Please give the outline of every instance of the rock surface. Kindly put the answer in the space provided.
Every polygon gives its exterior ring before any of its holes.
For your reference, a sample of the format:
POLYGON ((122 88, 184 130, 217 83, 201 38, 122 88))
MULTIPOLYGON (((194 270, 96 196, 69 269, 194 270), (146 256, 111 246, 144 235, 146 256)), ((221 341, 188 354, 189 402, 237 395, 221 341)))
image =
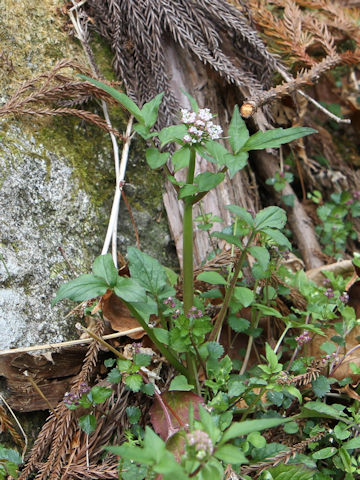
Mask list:
MULTIPOLYGON (((111 142, 107 135, 96 128, 70 118, 39 120, 32 118, 1 118, 0 128, 0 349, 61 341, 70 337, 77 337, 72 327, 74 322, 65 316, 73 304, 64 302, 51 309, 50 302, 60 284, 76 275, 88 272, 93 260, 100 253, 112 201, 114 178, 111 142), (71 269, 60 252, 59 247, 63 249, 75 273, 71 269)), ((68 36, 59 9, 64 3, 60 1, 38 0, 16 1, 0 0, 1 15, 0 24, 0 85, 3 96, 0 103, 6 102, 20 82, 48 70, 63 58, 73 58, 86 64, 80 45, 68 36)), ((135 142, 130 155, 127 178, 131 185, 126 188, 145 251, 156 256, 166 264, 173 263, 175 257, 169 245, 170 240, 165 217, 162 213, 161 194, 162 179, 157 172, 150 172, 143 162, 143 146, 135 142)), ((119 228, 119 248, 124 255, 127 245, 134 244, 134 235, 128 212, 122 203, 119 228)), ((111 63, 111 54, 101 43, 95 45, 95 52, 108 70, 111 63)))

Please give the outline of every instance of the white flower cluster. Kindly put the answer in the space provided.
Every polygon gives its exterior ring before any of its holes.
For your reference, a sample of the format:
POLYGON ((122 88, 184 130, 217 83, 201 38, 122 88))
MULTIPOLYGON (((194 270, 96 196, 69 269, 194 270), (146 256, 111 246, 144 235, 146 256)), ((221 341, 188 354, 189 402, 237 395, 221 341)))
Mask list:
POLYGON ((198 112, 192 112, 186 109, 181 109, 182 116, 181 120, 188 128, 188 133, 183 138, 184 142, 192 144, 197 143, 201 143, 209 138, 214 140, 219 139, 223 131, 219 125, 215 125, 212 120, 214 116, 208 108, 200 109, 198 112))

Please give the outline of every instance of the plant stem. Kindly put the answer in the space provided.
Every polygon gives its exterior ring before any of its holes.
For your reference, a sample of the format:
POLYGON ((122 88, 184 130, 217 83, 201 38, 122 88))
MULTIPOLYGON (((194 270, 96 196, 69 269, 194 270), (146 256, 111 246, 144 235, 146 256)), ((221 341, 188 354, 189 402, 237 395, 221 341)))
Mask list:
MULTIPOLYGON (((193 275, 193 219, 192 212, 193 206, 192 201, 192 197, 184 198, 183 238, 183 291, 184 313, 187 314, 193 305, 194 284, 193 275)), ((199 394, 199 383, 197 377, 197 370, 194 356, 190 353, 186 353, 186 360, 188 373, 187 376, 189 382, 197 388, 199 394)), ((194 149, 191 149, 190 160, 187 175, 186 184, 193 184, 194 179, 195 167, 196 153, 194 149)))
POLYGON ((239 259, 235 264, 234 272, 229 287, 227 288, 223 304, 213 329, 209 337, 209 341, 215 341, 221 329, 230 301, 232 295, 237 282, 240 271, 244 263, 246 255, 248 248, 252 241, 257 231, 253 230, 250 236, 246 245, 243 250, 239 259))
POLYGON ((158 349, 160 352, 169 362, 174 368, 187 377, 188 381, 190 382, 189 374, 187 370, 181 362, 176 358, 174 354, 161 343, 156 337, 152 329, 145 321, 137 311, 130 303, 124 302, 130 311, 137 320, 142 328, 144 329, 150 339, 158 349))

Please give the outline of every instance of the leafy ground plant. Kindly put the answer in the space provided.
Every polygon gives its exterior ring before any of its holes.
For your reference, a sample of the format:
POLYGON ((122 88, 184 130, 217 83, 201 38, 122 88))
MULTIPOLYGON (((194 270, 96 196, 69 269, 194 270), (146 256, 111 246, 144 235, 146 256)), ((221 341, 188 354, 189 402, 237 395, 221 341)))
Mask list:
MULTIPOLYGON (((355 479, 359 463, 353 453, 360 445, 359 439, 353 435, 358 419, 356 405, 346 408, 341 404, 327 405, 326 400, 334 380, 319 367, 314 358, 303 355, 303 345, 314 335, 324 335, 321 319, 326 312, 335 319, 334 306, 329 305, 329 296, 322 292, 323 308, 308 306, 308 311, 294 308, 282 314, 277 307, 279 296, 288 299, 295 283, 310 299, 319 294, 315 286, 299 275, 294 277, 280 265, 291 246, 282 231, 286 223, 285 211, 275 205, 253 214, 235 204, 226 206, 233 216, 233 224, 211 235, 228 243, 232 250, 227 266, 214 271, 204 270, 194 279, 193 250, 194 221, 193 208, 207 193, 223 181, 227 172, 231 177, 246 166, 250 151, 276 147, 314 132, 308 128, 275 129, 250 135, 236 105, 226 136, 229 150, 219 141, 223 132, 208 109, 199 107, 193 98, 188 95, 192 110, 182 109, 180 117, 181 123, 156 131, 154 127, 163 94, 159 95, 140 109, 129 97, 98 81, 85 78, 118 100, 136 120, 134 130, 152 145, 146 152, 147 162, 152 169, 164 168, 183 205, 183 275, 180 289, 176 278, 155 259, 133 247, 128 247, 129 276, 120 276, 109 253, 94 260, 92 273, 81 276, 59 288, 54 304, 67 297, 77 302, 90 300, 111 291, 123 302, 142 327, 156 349, 175 371, 168 390, 162 392, 157 384, 160 379, 152 373, 153 355, 138 345, 130 357, 108 345, 117 358, 107 360, 106 365, 109 369, 106 386, 86 387, 77 398, 65 397, 68 409, 85 408, 91 411, 80 418, 81 428, 90 436, 96 429, 96 418, 91 412, 113 393, 111 384, 123 383, 135 394, 146 394, 154 399, 150 425, 143 429, 140 408, 128 406, 127 413, 131 428, 126 442, 119 446, 106 447, 107 451, 120 456, 120 477, 126 480, 163 478, 219 480, 223 478, 254 478, 260 475, 263 480, 308 480, 355 479), (231 344, 239 337, 247 339, 236 358, 231 358, 221 340, 224 329, 228 329, 231 344), (195 174, 199 155, 216 166, 217 171, 195 174), (267 324, 268 333, 280 332, 276 339, 270 335, 264 349, 259 348, 257 341, 267 324), (290 447, 275 440, 285 434, 295 439, 290 447), (176 172, 186 170, 186 181, 179 181, 176 172), (328 473, 327 458, 332 458, 332 478, 328 473), (203 290, 195 289, 194 281, 207 285, 203 290), (273 466, 292 459, 295 464, 273 466), (280 330, 270 324, 276 321, 281 325, 280 330), (301 407, 305 393, 307 402, 301 407)), ((204 212, 200 220, 205 225, 218 221, 204 212)), ((347 332, 356 325, 356 318, 344 326, 347 332)), ((324 352, 328 355, 329 345, 325 345, 324 352)))

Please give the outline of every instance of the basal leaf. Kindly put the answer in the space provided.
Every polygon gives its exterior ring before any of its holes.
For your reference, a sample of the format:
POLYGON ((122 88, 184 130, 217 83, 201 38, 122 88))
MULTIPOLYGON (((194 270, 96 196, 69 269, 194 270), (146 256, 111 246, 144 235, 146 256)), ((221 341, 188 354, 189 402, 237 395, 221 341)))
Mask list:
POLYGON ((287 217, 286 219, 286 214, 284 210, 276 206, 272 206, 263 209, 256 214, 255 221, 256 230, 259 231, 263 230, 265 228, 271 228, 280 229, 284 227, 286 223, 287 217))
POLYGON ((250 137, 243 146, 242 149, 244 151, 255 150, 259 150, 269 148, 276 148, 283 144, 288 143, 294 140, 308 135, 313 133, 317 133, 317 131, 311 128, 305 127, 294 127, 286 129, 280 128, 264 131, 266 132, 259 131, 250 137))
POLYGON ((132 278, 154 295, 158 295, 167 285, 167 278, 165 268, 155 259, 134 247, 128 247, 128 257, 130 265, 130 270, 132 278))
POLYGON ((247 141, 249 138, 249 133, 245 123, 240 114, 238 105, 235 106, 232 119, 230 123, 228 131, 229 141, 231 147, 234 154, 237 154, 247 141))
POLYGON ((158 115, 158 110, 163 98, 164 94, 164 92, 162 92, 155 97, 149 102, 143 105, 141 112, 146 127, 151 128, 155 123, 157 119, 158 115))
POLYGON ((115 286, 118 276, 118 272, 114 264, 111 253, 105 255, 101 255, 96 258, 93 264, 92 270, 94 275, 102 279, 111 287, 115 286))
POLYGON ((114 291, 117 296, 126 302, 131 302, 138 303, 145 302, 146 304, 147 299, 146 292, 144 288, 132 278, 121 277, 119 276, 116 284, 114 288, 114 291))
POLYGON ((100 81, 91 78, 81 74, 78 74, 78 76, 102 89, 108 93, 114 98, 134 116, 140 123, 144 123, 144 120, 140 110, 138 107, 126 94, 122 93, 115 89, 100 81))
POLYGON ((125 383, 130 389, 131 390, 136 393, 136 392, 140 391, 141 386, 143 382, 142 378, 140 374, 131 374, 133 375, 128 375, 125 379, 125 383))
POLYGON ((164 165, 167 161, 170 155, 169 152, 166 152, 162 153, 156 148, 148 148, 145 153, 146 159, 147 162, 150 167, 150 168, 155 169, 159 168, 164 165))
POLYGON ((109 288, 106 282, 102 279, 93 275, 89 274, 84 274, 73 280, 67 283, 62 285, 59 289, 55 298, 51 303, 52 307, 61 300, 67 298, 77 302, 88 300, 103 295, 107 290, 109 288))

